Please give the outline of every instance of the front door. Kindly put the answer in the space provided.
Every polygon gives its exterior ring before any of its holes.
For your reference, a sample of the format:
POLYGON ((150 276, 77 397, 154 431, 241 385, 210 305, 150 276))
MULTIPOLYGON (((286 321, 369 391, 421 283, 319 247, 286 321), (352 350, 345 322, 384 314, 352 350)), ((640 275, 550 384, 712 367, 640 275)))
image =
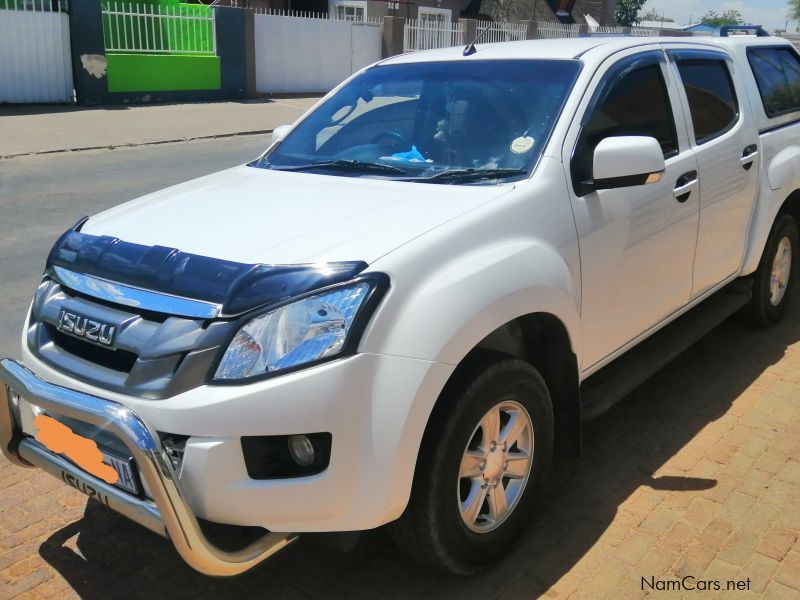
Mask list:
POLYGON ((609 60, 599 71, 579 111, 580 121, 573 124, 566 141, 564 161, 569 165, 573 194, 571 199, 579 238, 582 282, 583 371, 593 371, 618 350, 689 302, 692 288, 692 270, 697 237, 699 198, 697 186, 697 160, 688 143, 680 100, 667 68, 664 52, 658 47, 643 51, 639 50, 609 60), (659 140, 667 163, 664 176, 658 183, 598 191, 591 190, 593 154, 598 143, 609 136, 649 136, 659 140))

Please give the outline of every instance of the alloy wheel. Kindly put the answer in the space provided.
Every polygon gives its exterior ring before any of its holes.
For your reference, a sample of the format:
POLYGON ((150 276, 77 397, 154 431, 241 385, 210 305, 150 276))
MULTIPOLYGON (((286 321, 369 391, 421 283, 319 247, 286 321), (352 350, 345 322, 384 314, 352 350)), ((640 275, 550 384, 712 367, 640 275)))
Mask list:
POLYGON ((530 475, 533 458, 534 436, 532 421, 526 409, 520 404, 512 400, 504 400, 491 408, 482 418, 475 428, 461 460, 457 492, 460 513, 464 523, 472 532, 486 533, 499 527, 513 511, 522 496, 530 475))
POLYGON ((779 244, 773 262, 770 281, 770 301, 773 306, 778 306, 785 296, 791 273, 792 265, 792 252, 791 241, 789 237, 784 237, 779 244))

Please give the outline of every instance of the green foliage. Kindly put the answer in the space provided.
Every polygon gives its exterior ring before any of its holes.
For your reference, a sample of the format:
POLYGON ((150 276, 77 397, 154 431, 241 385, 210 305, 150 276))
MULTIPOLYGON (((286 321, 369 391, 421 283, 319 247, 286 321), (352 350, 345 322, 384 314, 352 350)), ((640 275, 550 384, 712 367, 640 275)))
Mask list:
POLYGON ((788 4, 789 8, 789 15, 792 20, 800 20, 800 0, 789 0, 788 4))
POLYGON ((617 0, 615 14, 615 20, 619 25, 628 27, 636 24, 641 20, 639 14, 647 0, 617 0))
POLYGON ((768 114, 773 115, 780 114, 783 110, 785 113, 785 107, 800 106, 800 85, 787 82, 774 87, 764 97, 764 103, 768 114))
POLYGON ((721 14, 714 11, 707 11, 701 19, 701 23, 717 27, 727 25, 740 25, 746 23, 741 13, 737 10, 733 9, 729 9, 721 13, 721 14))

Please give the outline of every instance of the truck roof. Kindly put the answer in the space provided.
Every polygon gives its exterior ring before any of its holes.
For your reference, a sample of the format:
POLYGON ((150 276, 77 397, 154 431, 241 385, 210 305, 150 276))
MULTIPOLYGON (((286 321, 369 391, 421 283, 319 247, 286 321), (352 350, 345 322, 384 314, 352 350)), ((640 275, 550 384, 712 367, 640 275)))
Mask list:
POLYGON ((642 46, 657 44, 684 44, 696 47, 714 47, 732 50, 743 45, 749 46, 764 45, 768 46, 781 45, 791 45, 790 41, 777 37, 740 36, 725 37, 702 36, 684 37, 649 37, 609 36, 532 40, 498 43, 476 44, 477 52, 468 56, 463 56, 464 45, 441 49, 407 53, 384 60, 381 64, 394 64, 422 62, 462 60, 542 59, 577 59, 594 50, 592 54, 602 59, 621 50, 642 46))

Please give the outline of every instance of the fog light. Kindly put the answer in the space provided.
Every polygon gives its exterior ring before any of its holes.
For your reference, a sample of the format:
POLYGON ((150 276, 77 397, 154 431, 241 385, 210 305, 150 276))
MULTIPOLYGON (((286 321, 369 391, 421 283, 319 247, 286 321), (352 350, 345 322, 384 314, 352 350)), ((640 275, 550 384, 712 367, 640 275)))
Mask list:
POLYGON ((270 436, 242 436, 241 442, 244 461, 249 477, 256 480, 266 480, 309 476, 323 472, 329 467, 332 443, 332 435, 327 432, 310 432, 305 434, 297 434, 270 436))
POLYGON ((309 438, 305 435, 293 435, 288 438, 288 446, 291 457, 298 465, 305 467, 310 466, 315 461, 315 450, 309 438))

